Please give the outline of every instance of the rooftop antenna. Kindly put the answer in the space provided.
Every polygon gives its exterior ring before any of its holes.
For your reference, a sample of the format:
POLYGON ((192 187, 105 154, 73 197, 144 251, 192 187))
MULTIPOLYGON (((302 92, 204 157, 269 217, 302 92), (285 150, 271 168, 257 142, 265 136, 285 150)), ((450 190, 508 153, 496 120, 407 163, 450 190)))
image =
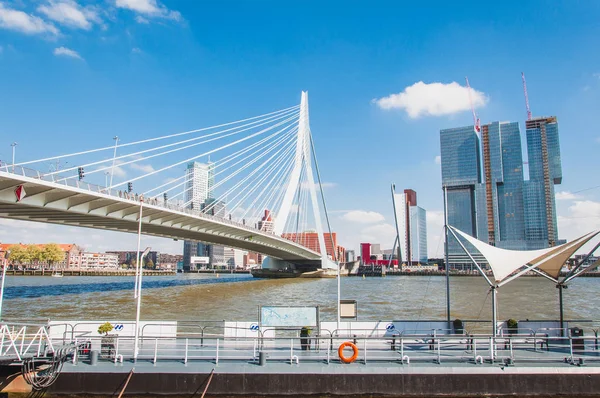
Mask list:
POLYGON ((532 114, 530 110, 530 107, 528 99, 528 93, 527 89, 525 76, 523 72, 522 73, 522 80, 523 88, 525 99, 527 115, 527 120, 531 120, 532 118, 532 114))
POLYGON ((469 101, 473 116, 474 124, 474 129, 477 134, 479 134, 481 129, 480 124, 480 120, 477 116, 475 110, 472 100, 471 89, 469 82, 468 77, 465 77, 466 83, 466 84, 468 91, 469 101))

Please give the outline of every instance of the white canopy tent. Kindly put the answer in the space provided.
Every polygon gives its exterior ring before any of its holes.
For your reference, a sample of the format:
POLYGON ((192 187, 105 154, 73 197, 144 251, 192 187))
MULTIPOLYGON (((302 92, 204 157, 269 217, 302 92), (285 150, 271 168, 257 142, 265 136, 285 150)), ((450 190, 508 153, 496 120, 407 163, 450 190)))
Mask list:
POLYGON ((452 234, 488 283, 492 292, 493 337, 497 335, 496 326, 497 321, 496 300, 496 289, 506 284, 529 271, 534 271, 556 282, 562 267, 571 256, 585 244, 600 233, 600 230, 592 232, 572 241, 559 246, 538 250, 525 251, 509 250, 496 247, 483 242, 449 225, 448 229, 452 234), (489 278, 463 243, 459 236, 465 241, 474 246, 487 261, 492 272, 494 282, 489 278))

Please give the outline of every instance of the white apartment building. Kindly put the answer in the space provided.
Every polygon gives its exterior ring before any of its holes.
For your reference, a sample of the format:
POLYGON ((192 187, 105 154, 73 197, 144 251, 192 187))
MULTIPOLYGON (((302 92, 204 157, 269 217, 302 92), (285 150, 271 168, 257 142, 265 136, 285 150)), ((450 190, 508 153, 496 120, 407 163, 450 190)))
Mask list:
POLYGON ((118 269, 119 267, 118 255, 114 254, 84 252, 83 252, 79 256, 79 267, 82 269, 104 269, 109 270, 118 269))

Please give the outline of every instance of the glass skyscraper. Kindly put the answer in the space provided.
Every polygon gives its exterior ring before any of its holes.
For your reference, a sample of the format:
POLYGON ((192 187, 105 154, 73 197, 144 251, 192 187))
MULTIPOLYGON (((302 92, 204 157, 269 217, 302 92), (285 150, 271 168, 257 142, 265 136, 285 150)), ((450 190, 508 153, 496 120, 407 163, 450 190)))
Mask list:
POLYGON ((558 232, 554 185, 562 183, 562 172, 557 117, 541 117, 526 121, 526 132, 528 153, 529 173, 530 180, 525 183, 525 194, 527 201, 527 205, 525 209, 526 225, 526 238, 530 248, 537 249, 556 244, 558 237, 558 232))
MULTIPOLYGON (((473 126, 440 130, 442 183, 447 192, 447 211, 449 224, 482 241, 502 248, 516 250, 527 250, 543 248, 556 243, 557 231, 554 191, 553 184, 560 184, 562 177, 558 132, 556 118, 538 118, 526 122, 530 180, 524 180, 522 148, 519 125, 515 122, 495 122, 481 126, 481 138, 476 134, 473 126)), ((455 239, 449 236, 449 260, 459 268, 470 267, 471 262, 455 239)), ((469 252, 473 249, 465 244, 469 252)), ((483 262, 483 257, 475 258, 483 262)))
MULTIPOLYGON (((447 206, 446 210, 449 224, 477 238, 477 199, 476 192, 481 190, 481 179, 480 142, 473 125, 459 128, 440 130, 441 156, 442 186, 446 190, 447 206)), ((466 264, 470 268, 470 261, 456 240, 450 237, 448 251, 450 263, 457 264, 466 264)), ((471 250, 472 246, 467 248, 471 250)))

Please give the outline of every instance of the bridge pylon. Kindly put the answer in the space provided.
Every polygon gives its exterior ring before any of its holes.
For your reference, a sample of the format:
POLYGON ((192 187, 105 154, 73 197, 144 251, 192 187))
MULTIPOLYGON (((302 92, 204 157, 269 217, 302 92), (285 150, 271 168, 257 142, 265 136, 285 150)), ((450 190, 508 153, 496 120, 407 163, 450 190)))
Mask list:
MULTIPOLYGON (((311 135, 309 119, 308 92, 304 91, 301 94, 300 112, 297 135, 294 164, 289 182, 286 188, 282 203, 274 223, 274 227, 273 232, 277 235, 283 235, 286 223, 292 212, 294 198, 299 188, 306 188, 310 198, 312 213, 314 218, 315 228, 317 234, 321 257, 321 263, 319 268, 326 269, 335 269, 336 265, 328 257, 326 247, 323 227, 317 191, 317 185, 314 178, 312 162, 312 154, 311 135), (299 184, 307 185, 305 187, 299 184)), ((291 265, 284 261, 277 261, 271 258, 266 258, 263 262, 263 268, 270 269, 286 268, 291 265)), ((297 211, 305 210, 308 211, 308 205, 306 209, 297 209, 297 211)))

